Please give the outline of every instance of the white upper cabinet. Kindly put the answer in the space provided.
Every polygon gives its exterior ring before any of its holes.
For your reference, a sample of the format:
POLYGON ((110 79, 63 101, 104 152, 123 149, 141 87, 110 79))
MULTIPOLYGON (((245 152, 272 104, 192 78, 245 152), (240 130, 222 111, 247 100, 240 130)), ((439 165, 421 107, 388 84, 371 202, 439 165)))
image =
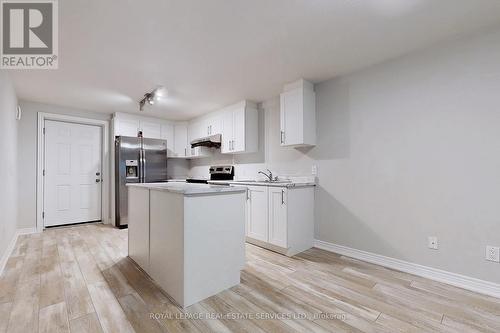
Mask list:
POLYGON ((222 118, 220 114, 216 113, 212 114, 211 114, 207 117, 200 120, 199 120, 198 124, 200 127, 199 131, 202 136, 209 136, 222 133, 222 118))
POLYGON ((115 136, 122 136, 137 137, 138 133, 140 129, 140 125, 139 120, 135 119, 114 118, 114 128, 115 136))
POLYGON ((258 113, 256 105, 250 102, 244 101, 224 109, 222 112, 222 141, 221 152, 226 154, 245 153, 254 152, 258 150, 258 113))
POLYGON ((316 111, 314 85, 311 83, 302 79, 298 81, 285 86, 284 91, 280 96, 280 142, 282 146, 307 146, 316 144, 316 111))
POLYGON ((194 140, 197 139, 208 136, 207 131, 207 127, 205 122, 201 120, 194 120, 189 123, 188 128, 188 139, 189 143, 194 140))
POLYGON ((187 123, 182 122, 184 123, 178 123, 174 125, 174 152, 176 157, 186 157, 188 154, 187 150, 188 148, 188 130, 187 123))
POLYGON ((216 114, 218 115, 213 116, 208 119, 207 120, 207 126, 209 134, 210 135, 221 134, 222 132, 222 117, 220 114, 216 114))
POLYGON ((206 117, 199 118, 194 120, 190 122, 189 127, 189 137, 190 141, 204 137, 222 133, 222 116, 218 113, 214 113, 206 117))
POLYGON ((175 143, 174 122, 165 120, 147 117, 143 117, 120 113, 115 113, 112 121, 113 123, 113 132, 114 136, 126 136, 137 137, 139 131, 142 131, 143 137, 148 138, 168 140, 167 141, 168 156, 171 157, 175 155, 174 148, 175 150, 175 143))
POLYGON ((233 111, 231 110, 227 110, 223 112, 222 117, 222 136, 221 149, 221 153, 231 153, 231 146, 233 138, 233 111))
POLYGON ((199 147, 191 148, 191 142, 196 139, 202 138, 207 136, 207 130, 206 121, 202 120, 196 120, 189 123, 188 130, 187 157, 192 158, 199 158, 206 157, 211 155, 211 149, 206 147, 199 147))
POLYGON ((175 158, 197 158, 206 157, 212 154, 213 148, 201 147, 191 148, 191 142, 196 139, 221 133, 222 139, 221 152, 226 154, 245 153, 258 151, 258 113, 256 105, 245 100, 236 104, 195 119, 188 122, 176 122, 149 117, 145 117, 121 113, 115 113, 112 121, 114 136, 128 136, 137 137, 139 130, 143 133, 142 137, 167 140, 168 157, 175 158))
POLYGON ((160 139, 162 135, 161 132, 161 124, 158 122, 154 122, 150 121, 140 120, 140 128, 143 134, 143 137, 146 138, 160 139))
POLYGON ((114 133, 115 136, 126 136, 137 137, 139 131, 142 131, 144 137, 148 138, 161 139, 163 135, 162 134, 162 126, 165 125, 172 124, 168 121, 159 119, 145 117, 141 117, 127 114, 115 113, 114 118, 113 116, 114 133))
POLYGON ((168 155, 169 157, 173 157, 176 156, 175 151, 175 141, 174 124, 168 123, 164 123, 166 124, 161 124, 161 139, 167 141, 167 145, 168 155))

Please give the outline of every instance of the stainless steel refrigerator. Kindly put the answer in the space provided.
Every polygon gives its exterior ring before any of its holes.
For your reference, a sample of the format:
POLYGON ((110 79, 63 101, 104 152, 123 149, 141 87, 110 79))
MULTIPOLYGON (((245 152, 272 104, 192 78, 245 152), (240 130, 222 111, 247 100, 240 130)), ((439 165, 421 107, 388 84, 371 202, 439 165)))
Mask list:
POLYGON ((167 181, 167 141, 163 140, 143 138, 118 136, 115 140, 115 206, 116 226, 120 228, 125 228, 128 224, 128 200, 127 183, 144 183, 163 182, 167 181))

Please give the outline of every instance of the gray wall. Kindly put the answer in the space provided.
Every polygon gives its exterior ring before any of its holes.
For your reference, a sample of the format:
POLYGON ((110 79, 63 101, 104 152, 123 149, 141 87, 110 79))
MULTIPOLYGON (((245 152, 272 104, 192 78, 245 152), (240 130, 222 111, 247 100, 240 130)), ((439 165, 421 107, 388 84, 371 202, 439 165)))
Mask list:
POLYGON ((319 170, 316 210, 316 237, 322 240, 499 283, 500 279, 500 264, 484 261, 486 245, 500 245, 500 31, 490 34, 458 41, 383 64, 346 77, 316 85, 319 144, 308 155, 315 159, 319 170), (439 251, 427 249, 427 238, 430 234, 439 238, 439 251))
POLYGON ((354 74, 316 85, 318 140, 317 147, 296 149, 279 147, 279 99, 275 98, 262 104, 261 128, 265 139, 258 154, 197 160, 191 163, 191 175, 207 175, 207 165, 223 162, 235 163, 240 177, 255 177, 258 170, 268 168, 281 175, 310 175, 312 164, 318 167, 315 218, 317 239, 470 276, 500 283, 500 264, 484 261, 486 245, 500 245, 500 31, 451 42, 366 69, 354 74), (427 236, 438 236, 440 249, 436 251, 427 248, 427 236))
POLYGON ((0 69, 0 151, 2 158, 2 183, 0 186, 0 258, 4 255, 5 251, 12 240, 16 232, 17 210, 17 172, 18 168, 17 159, 17 133, 18 125, 15 119, 17 103, 16 95, 11 81, 6 72, 0 69))

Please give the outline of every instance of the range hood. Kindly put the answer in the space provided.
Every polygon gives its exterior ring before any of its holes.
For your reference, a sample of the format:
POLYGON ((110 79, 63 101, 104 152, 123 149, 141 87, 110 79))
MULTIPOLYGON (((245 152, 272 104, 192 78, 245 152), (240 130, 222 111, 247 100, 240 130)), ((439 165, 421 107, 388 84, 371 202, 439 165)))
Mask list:
POLYGON ((191 141, 191 148, 200 147, 220 148, 221 147, 221 143, 222 137, 221 139, 221 134, 216 134, 210 136, 204 137, 191 141))

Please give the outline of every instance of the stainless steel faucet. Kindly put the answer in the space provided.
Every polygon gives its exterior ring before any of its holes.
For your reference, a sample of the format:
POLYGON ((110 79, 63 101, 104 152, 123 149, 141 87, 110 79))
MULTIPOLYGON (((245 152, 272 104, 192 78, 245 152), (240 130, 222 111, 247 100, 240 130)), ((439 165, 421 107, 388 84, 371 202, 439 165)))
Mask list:
POLYGON ((263 171, 260 171, 257 173, 265 175, 268 179, 270 183, 271 182, 276 179, 273 178, 273 176, 272 171, 268 169, 265 169, 270 173, 268 174, 263 171))

